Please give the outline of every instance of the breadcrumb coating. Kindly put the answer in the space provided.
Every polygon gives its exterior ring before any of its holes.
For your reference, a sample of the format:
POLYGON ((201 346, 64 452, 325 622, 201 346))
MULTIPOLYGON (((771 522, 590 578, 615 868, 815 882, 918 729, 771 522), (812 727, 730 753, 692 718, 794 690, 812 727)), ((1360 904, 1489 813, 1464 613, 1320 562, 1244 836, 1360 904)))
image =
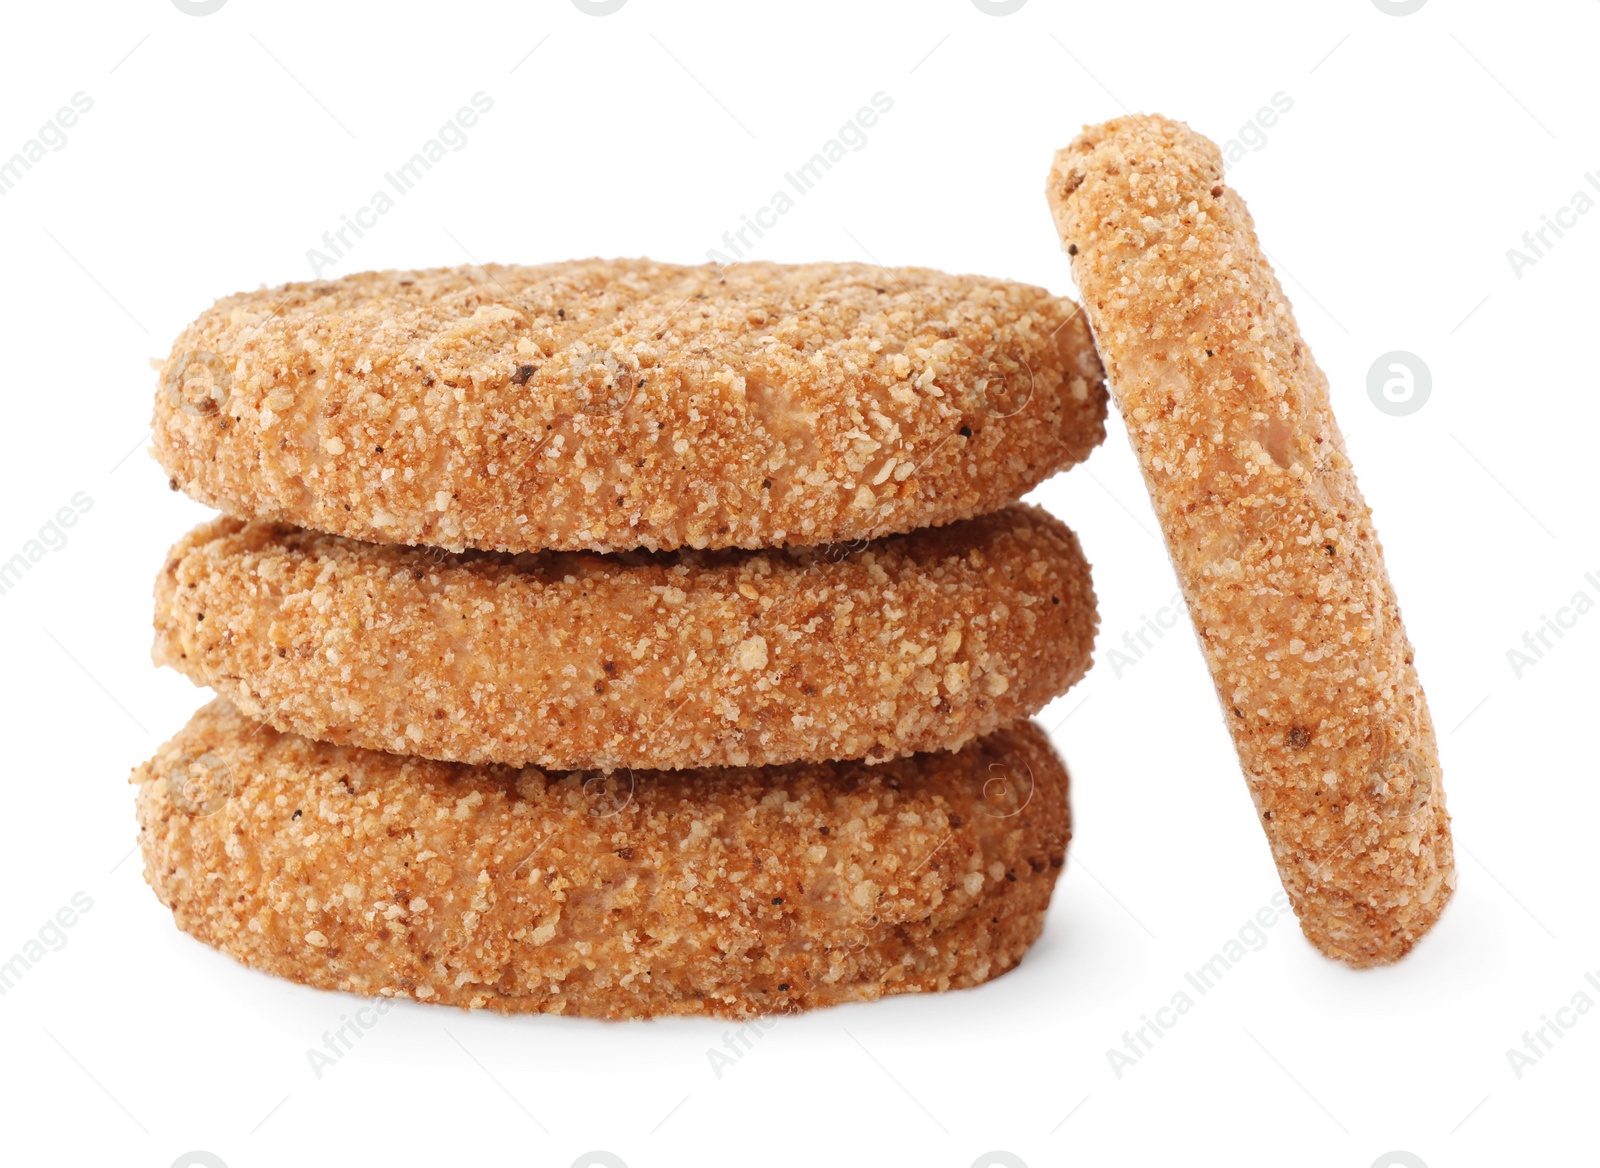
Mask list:
POLYGON ((1041 509, 1016 505, 988 516, 862 545, 752 552, 462 554, 366 544, 279 525, 222 518, 201 526, 174 547, 157 582, 155 659, 216 690, 249 715, 318 740, 463 762, 574 768, 740 766, 867 757, 875 761, 926 750, 954 748, 1038 710, 1081 678, 1090 664, 1097 617, 1089 570, 1072 532, 1041 509))
POLYGON ((1086 456, 1104 437, 1105 395, 1099 363, 1077 306, 1034 287, 986 278, 852 264, 679 266, 640 260, 586 260, 535 267, 499 266, 369 273, 230 296, 206 311, 176 340, 156 394, 152 449, 175 487, 229 514, 283 522, 362 540, 501 551, 746 548, 853 541, 943 524, 993 510, 1086 456))
POLYGON ((1358 967, 1395 960, 1433 925, 1455 886, 1453 853, 1433 727, 1379 544, 1331 409, 1326 379, 1313 361, 1240 197, 1225 185, 1220 151, 1181 122, 1135 115, 1090 128, 1055 158, 1046 191, 1120 409, 1137 453, 1275 861, 1307 937, 1326 954, 1358 967))
POLYGON ((316 987, 474 1008, 626 1018, 677 1013, 742 1017, 979 984, 1012 968, 1039 934, 1070 836, 1066 773, 1041 730, 1024 722, 964 748, 870 767, 858 762, 751 769, 621 773, 609 777, 443 763, 319 743, 255 724, 218 699, 134 773, 146 878, 183 930, 254 968, 316 987))

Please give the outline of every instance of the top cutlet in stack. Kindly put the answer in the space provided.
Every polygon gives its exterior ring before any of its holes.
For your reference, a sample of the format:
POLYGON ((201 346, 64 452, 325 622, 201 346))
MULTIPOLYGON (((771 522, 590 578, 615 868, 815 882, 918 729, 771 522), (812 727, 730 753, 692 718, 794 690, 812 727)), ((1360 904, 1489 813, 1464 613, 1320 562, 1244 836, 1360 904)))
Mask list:
POLYGON ((988 279, 850 265, 703 267, 595 260, 552 265, 373 273, 234 296, 211 307, 176 341, 156 395, 155 452, 175 487, 225 513, 176 544, 157 583, 156 658, 222 695, 136 774, 148 878, 187 930, 252 965, 314 985, 472 1006, 624 1016, 679 1012, 747 1014, 976 983, 1010 968, 1037 935, 1069 838, 1065 773, 1029 717, 1086 672, 1097 620, 1087 566, 1070 530, 1016 498, 1102 441, 1106 401, 1099 362, 1077 307, 1039 289, 988 279))

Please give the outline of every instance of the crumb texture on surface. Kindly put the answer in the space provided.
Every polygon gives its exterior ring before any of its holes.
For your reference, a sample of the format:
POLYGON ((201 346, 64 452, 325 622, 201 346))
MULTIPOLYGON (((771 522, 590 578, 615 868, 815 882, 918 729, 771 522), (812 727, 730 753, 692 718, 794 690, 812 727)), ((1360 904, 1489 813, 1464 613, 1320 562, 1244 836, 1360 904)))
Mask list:
POLYGON ((215 689, 249 715, 319 740, 454 761, 571 768, 742 766, 852 758, 882 759, 933 749, 951 749, 1037 711, 1081 678, 1090 664, 1097 619, 1088 566, 1072 531, 1040 509, 1017 504, 985 517, 865 544, 761 552, 455 554, 362 543, 268 523, 222 518, 200 526, 174 547, 157 582, 155 660, 215 689))
POLYGON ((852 264, 679 266, 640 260, 588 260, 534 267, 498 266, 368 273, 229 296, 206 311, 176 340, 156 392, 152 448, 177 489, 232 515, 278 521, 369 541, 498 551, 747 548, 871 539, 992 511, 1084 457, 1103 438, 1106 401, 1098 359, 1077 306, 1034 287, 986 278, 852 264))
POLYGON ((1056 156, 1046 191, 1116 399, 1138 456, 1277 866, 1307 937, 1325 953, 1357 966, 1395 960, 1432 926, 1452 892, 1456 873, 1434 731, 1379 543, 1332 413, 1326 379, 1312 359, 1239 195, 1225 185, 1220 151, 1185 125, 1155 116, 1131 116, 1090 128, 1056 156))
POLYGON ((1041 730, 1029 722, 989 735, 964 749, 867 766, 857 763, 599 775, 443 763, 318 743, 252 722, 220 699, 206 706, 134 776, 146 878, 183 930, 256 969, 322 988, 470 1007, 622 1018, 669 1014, 755 1015, 979 984, 1012 968, 1037 936, 1070 839, 1066 773, 1041 730))

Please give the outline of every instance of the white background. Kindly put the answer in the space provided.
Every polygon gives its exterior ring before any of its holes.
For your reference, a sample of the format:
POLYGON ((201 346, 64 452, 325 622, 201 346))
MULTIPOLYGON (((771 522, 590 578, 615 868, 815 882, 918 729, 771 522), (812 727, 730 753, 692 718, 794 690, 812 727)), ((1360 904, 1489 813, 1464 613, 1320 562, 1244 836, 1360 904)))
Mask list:
POLYGON ((1600 1081, 1600 1011, 1586 1015, 1518 1079, 1505 1053, 1600 974, 1594 867, 1598 613, 1586 616, 1518 679, 1506 652, 1580 590, 1600 600, 1594 290, 1600 214, 1590 214, 1518 277, 1505 253, 1600 171, 1594 59, 1600 4, 1446 2, 1394 17, 1371 3, 1029 3, 1001 18, 962 0, 772 5, 631 0, 614 16, 587 16, 566 0, 441 5, 232 0, 211 17, 185 16, 168 0, 8 5, 0 41, 0 159, 18 149, 78 90, 94 107, 0 202, 4 382, 2 560, 80 491, 93 507, 0 603, 8 774, 0 884, 0 961, 81 891, 94 905, 0 1001, 0 1161, 169 1166, 191 1148, 227 1164, 567 1164, 596 1147, 632 1165, 888 1163, 965 1168, 994 1148, 1023 1163, 1293 1165, 1462 1165, 1576 1161, 1600 1081), (1037 493, 1082 534, 1102 601, 1101 665, 1042 715, 1073 769, 1077 833, 1044 937, 1018 970, 979 990, 786 1017, 718 1079, 705 1056, 730 1027, 706 1020, 611 1024, 400 1005, 319 1080, 305 1054, 359 1002, 266 979, 182 935, 142 881, 127 776, 206 696, 149 663, 151 583, 168 545, 203 516, 143 453, 155 378, 148 362, 215 296, 313 275, 306 254, 479 89, 495 102, 470 136, 332 270, 637 254, 695 263, 878 90, 894 108, 759 245, 762 258, 919 264, 1073 289, 1041 193, 1051 154, 1083 125, 1129 110, 1159 109, 1226 141, 1281 91, 1293 107, 1232 170, 1323 368, 1381 534, 1439 729, 1461 884, 1438 928, 1398 967, 1357 973, 1318 957, 1287 919, 1120 1079, 1106 1056, 1279 889, 1198 651, 1185 625, 1118 677, 1106 654, 1176 591, 1119 419, 1092 460, 1037 493), (1407 418, 1380 413, 1364 390, 1373 359, 1398 348, 1426 360, 1433 397, 1407 418))

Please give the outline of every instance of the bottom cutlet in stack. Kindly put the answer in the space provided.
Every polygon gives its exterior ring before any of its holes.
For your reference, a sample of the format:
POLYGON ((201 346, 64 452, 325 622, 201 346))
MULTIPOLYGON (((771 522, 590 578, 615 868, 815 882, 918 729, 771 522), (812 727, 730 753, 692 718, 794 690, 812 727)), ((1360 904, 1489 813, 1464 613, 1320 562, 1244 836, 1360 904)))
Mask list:
POLYGON ((1031 288, 933 273, 819 266, 726 275, 640 263, 366 276, 288 290, 295 303, 263 323, 245 295, 218 304, 180 339, 157 399, 157 452, 178 486, 236 516, 206 523, 175 546, 157 584, 156 658, 221 694, 134 775, 147 878, 184 930, 253 967, 314 986, 474 1007, 623 1018, 675 1013, 748 1015, 977 984, 1012 968, 1039 934, 1070 836, 1066 771, 1031 716, 1087 671, 1097 618, 1087 565, 1070 530, 1039 510, 1006 502, 1093 447, 1104 427, 1098 367, 1072 306, 1031 288), (628 450, 709 415, 737 378, 749 416, 701 431, 732 483, 754 463, 768 485, 758 507, 721 516, 719 540, 692 526, 694 483, 674 482, 690 452, 656 466, 628 450), (429 444, 434 493, 340 488, 343 453, 379 454, 409 441, 429 444), (593 362, 598 328, 634 391, 624 408, 601 414, 549 412, 579 358, 593 362), (651 293, 689 290, 711 307, 695 346, 663 327, 647 359, 617 338, 651 293), (507 401, 579 438, 555 465, 461 467, 504 447, 507 401), (641 497, 624 537, 562 494, 594 468, 578 451, 605 449, 615 509, 641 497), (535 530, 508 546, 491 488, 524 499, 566 497, 566 511, 520 503, 535 530), (542 388, 518 326, 541 312, 530 352, 567 371, 542 388), (433 406, 478 428, 409 426, 433 406), (384 525, 418 543, 456 536, 458 552, 383 541, 384 525), (340 360, 341 328, 365 338, 367 361, 340 360), (774 369, 770 341, 788 330, 813 344, 791 349, 774 369), (331 515, 305 481, 318 478, 347 498, 331 515), (901 442, 863 447, 860 420, 901 442), (490 388, 461 370, 501 369, 490 388), (660 509, 653 495, 677 490, 681 504, 660 509))
POLYGON ((147 877, 182 929, 255 968, 317 987, 465 1006, 623 1018, 678 1013, 749 1015, 976 984, 1011 969, 1038 935, 1068 845, 1067 775, 1038 726, 1026 721, 955 751, 916 755, 876 766, 855 762, 615 773, 601 783, 584 774, 447 763, 323 743, 265 728, 220 699, 207 706, 136 775, 147 877), (191 772, 231 775, 231 797, 207 815, 206 794, 170 780, 191 772))

